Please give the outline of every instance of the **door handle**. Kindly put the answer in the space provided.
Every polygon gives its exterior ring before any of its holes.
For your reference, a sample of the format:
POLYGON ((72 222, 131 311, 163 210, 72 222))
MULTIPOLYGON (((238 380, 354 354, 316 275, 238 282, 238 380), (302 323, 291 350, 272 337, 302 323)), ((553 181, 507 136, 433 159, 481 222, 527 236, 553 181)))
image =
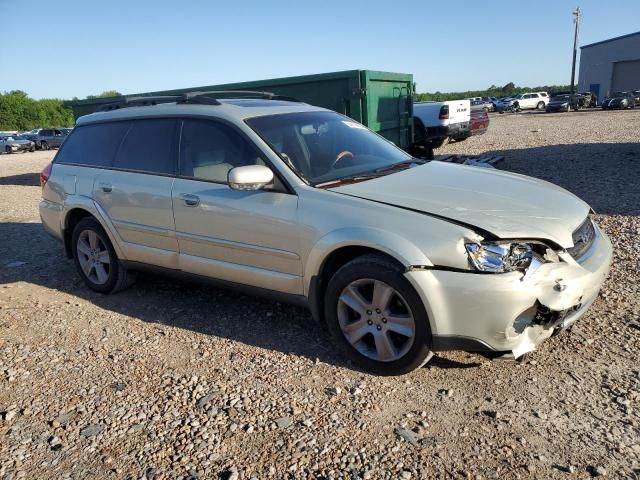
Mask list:
POLYGON ((189 194, 181 194, 180 196, 181 198, 184 202, 186 206, 194 207, 195 206, 199 205, 200 201, 200 199, 197 195, 189 194))
POLYGON ((104 183, 100 183, 99 186, 102 191, 106 193, 111 193, 112 191, 112 185, 110 184, 104 183))

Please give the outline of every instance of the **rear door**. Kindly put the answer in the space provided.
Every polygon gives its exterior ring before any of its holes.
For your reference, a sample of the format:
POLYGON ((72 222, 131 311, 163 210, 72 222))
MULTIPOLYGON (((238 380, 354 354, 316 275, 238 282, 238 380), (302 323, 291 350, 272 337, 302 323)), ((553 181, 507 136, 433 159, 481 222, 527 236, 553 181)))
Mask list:
POLYGON ((129 260, 171 268, 177 268, 177 244, 172 210, 171 191, 177 166, 177 129, 178 121, 174 119, 146 119, 126 122, 127 128, 116 154, 111 169, 103 170, 94 183, 93 197, 109 218, 121 240, 121 248, 129 260))
POLYGON ((242 191, 231 189, 226 182, 229 169, 239 166, 265 163, 257 149, 236 129, 228 125, 209 120, 186 119, 183 123, 180 150, 180 176, 174 183, 172 196, 177 239, 179 244, 179 265, 182 270, 219 279, 266 289, 295 294, 302 294, 302 264, 299 252, 299 232, 297 224, 298 197, 281 189, 266 189, 254 191, 242 191))

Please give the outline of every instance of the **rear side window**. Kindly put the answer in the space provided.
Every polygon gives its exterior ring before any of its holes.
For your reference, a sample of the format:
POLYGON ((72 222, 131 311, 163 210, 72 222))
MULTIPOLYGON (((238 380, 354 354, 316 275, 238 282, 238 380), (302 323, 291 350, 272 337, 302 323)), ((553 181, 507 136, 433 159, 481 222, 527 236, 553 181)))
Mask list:
POLYGON ((133 121, 117 153, 114 163, 115 168, 163 174, 174 174, 176 161, 176 131, 177 121, 173 119, 151 119, 133 121))
POLYGON ((129 121, 113 123, 97 124, 77 127, 68 137, 63 144, 61 149, 56 157, 56 163, 65 163, 90 166, 103 167, 108 167, 112 166, 114 156, 122 140, 130 125, 129 121))
POLYGON ((194 120, 184 120, 181 138, 180 175, 210 181, 226 183, 228 171, 235 167, 258 164, 264 164, 253 147, 238 133, 231 128, 225 125, 208 121, 194 120))

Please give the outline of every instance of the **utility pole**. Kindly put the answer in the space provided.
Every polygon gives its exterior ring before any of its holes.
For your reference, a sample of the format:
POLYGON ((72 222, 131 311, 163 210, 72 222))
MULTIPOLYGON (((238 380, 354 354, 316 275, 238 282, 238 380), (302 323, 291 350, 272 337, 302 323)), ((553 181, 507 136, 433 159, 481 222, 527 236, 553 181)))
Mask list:
POLYGON ((571 81, 571 94, 575 94, 575 71, 577 54, 579 29, 580 21, 582 13, 579 7, 573 12, 574 17, 575 29, 574 35, 573 56, 572 62, 571 81))

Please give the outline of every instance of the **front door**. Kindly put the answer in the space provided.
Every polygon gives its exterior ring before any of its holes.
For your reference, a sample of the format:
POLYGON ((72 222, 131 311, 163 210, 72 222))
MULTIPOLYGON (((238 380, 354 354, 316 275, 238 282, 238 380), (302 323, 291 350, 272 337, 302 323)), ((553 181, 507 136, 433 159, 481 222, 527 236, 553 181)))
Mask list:
POLYGON ((122 241, 120 246, 128 260, 178 269, 177 252, 171 195, 171 191, 177 164, 177 131, 178 121, 171 119, 147 119, 130 122, 112 164, 112 169, 105 169, 94 180, 93 197, 109 218, 122 241))
POLYGON ((227 183, 227 175, 230 168, 264 162, 255 147, 241 134, 232 127, 215 121, 190 119, 183 121, 180 150, 180 177, 175 179, 172 195, 176 232, 179 248, 179 265, 182 270, 223 280, 293 294, 302 294, 302 263, 300 258, 297 222, 297 195, 276 188, 253 191, 232 190, 227 183))

